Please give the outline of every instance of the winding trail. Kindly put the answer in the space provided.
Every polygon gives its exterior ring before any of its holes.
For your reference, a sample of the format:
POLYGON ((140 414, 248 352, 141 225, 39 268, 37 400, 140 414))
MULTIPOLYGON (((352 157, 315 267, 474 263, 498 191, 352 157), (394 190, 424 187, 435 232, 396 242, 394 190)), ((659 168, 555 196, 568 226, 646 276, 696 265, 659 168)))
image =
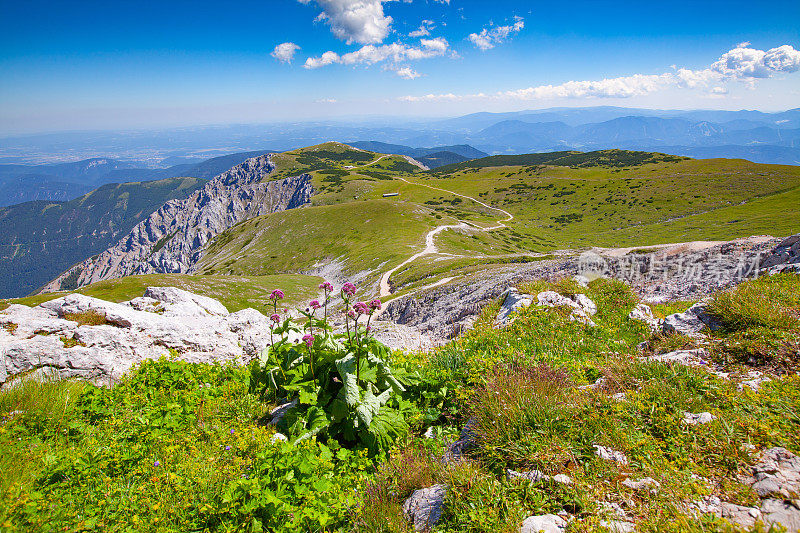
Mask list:
POLYGON ((438 250, 435 244, 434 239, 438 234, 447 229, 465 229, 470 228, 477 229, 481 231, 490 231, 507 227, 505 223, 510 221, 514 218, 512 214, 502 209, 494 207, 472 197, 429 185, 411 182, 403 178, 396 178, 411 185, 418 186, 440 191, 473 201, 478 204, 487 208, 504 214, 507 218, 497 222, 495 226, 484 227, 468 224, 462 221, 456 225, 445 225, 439 226, 428 232, 425 239, 425 248, 421 251, 413 255, 398 265, 382 275, 380 281, 380 297, 386 297, 391 295, 391 288, 389 282, 391 275, 404 266, 422 257, 438 253, 438 250))

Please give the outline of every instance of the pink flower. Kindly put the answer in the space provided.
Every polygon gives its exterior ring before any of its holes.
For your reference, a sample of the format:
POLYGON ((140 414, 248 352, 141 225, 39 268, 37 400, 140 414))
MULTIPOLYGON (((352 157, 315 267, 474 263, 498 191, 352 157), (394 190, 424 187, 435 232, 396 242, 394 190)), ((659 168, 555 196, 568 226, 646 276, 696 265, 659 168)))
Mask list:
POLYGON ((342 292, 347 295, 352 296, 356 293, 356 288, 354 284, 350 282, 348 282, 344 284, 342 288, 342 292))
POLYGON ((319 301, 315 299, 316 300, 312 300, 309 305, 311 308, 315 310, 320 308, 321 306, 320 302, 319 301))
POLYGON ((355 311, 356 312, 361 315, 369 314, 370 312, 370 308, 366 303, 362 302, 357 302, 353 307, 355 311))
POLYGON ((306 344, 309 349, 312 347, 314 340, 314 336, 310 334, 306 334, 302 339, 306 344))
POLYGON ((375 299, 371 301, 370 306, 373 310, 380 310, 381 308, 381 302, 379 299, 375 299))
POLYGON ((353 310, 349 310, 347 314, 350 318, 356 318, 356 315, 354 311, 353 310))
POLYGON ((276 323, 280 322, 280 316, 277 314, 272 314, 270 318, 272 321, 272 322, 276 323))
POLYGON ((269 299, 273 300, 279 300, 284 298, 285 296, 283 291, 279 289, 276 289, 271 292, 269 299))
POLYGON ((327 292, 332 292, 334 289, 333 285, 329 282, 320 283, 319 288, 324 290, 327 292))
POLYGON ((372 330, 372 326, 367 326, 366 329, 367 332, 371 332, 372 330))

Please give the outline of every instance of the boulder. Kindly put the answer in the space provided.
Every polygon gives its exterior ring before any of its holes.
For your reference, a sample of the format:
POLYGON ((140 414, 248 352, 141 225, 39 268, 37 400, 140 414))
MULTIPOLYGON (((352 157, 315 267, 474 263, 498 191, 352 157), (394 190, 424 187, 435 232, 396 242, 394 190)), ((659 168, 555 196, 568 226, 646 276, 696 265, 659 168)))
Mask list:
POLYGON ((228 315, 228 310, 223 304, 212 298, 194 294, 184 290, 172 287, 148 287, 145 292, 144 297, 153 299, 162 303, 167 304, 165 314, 173 314, 177 316, 200 315, 214 315, 223 316, 228 315))
POLYGON ((525 519, 520 529, 520 533, 565 533, 568 524, 566 520, 559 515, 551 514, 540 515, 532 516, 525 519))
POLYGON ((476 423, 474 418, 470 418, 466 423, 460 434, 459 439, 449 445, 443 456, 443 462, 448 463, 461 460, 465 452, 469 451, 477 445, 476 440, 477 436, 475 430, 476 423))
POLYGON ((762 513, 758 508, 752 507, 747 507, 727 502, 722 501, 716 496, 706 496, 703 500, 699 500, 690 505, 691 508, 700 513, 707 514, 713 514, 726 520, 731 523, 748 529, 754 527, 756 522, 763 519, 762 513))
POLYGON ((413 524, 415 531, 426 531, 434 527, 441 517, 444 501, 447 494, 447 486, 438 484, 431 487, 415 490, 408 499, 406 499, 403 505, 403 513, 413 524))
POLYGON ((686 335, 692 337, 699 337, 703 335, 701 331, 707 328, 713 331, 719 329, 720 326, 719 321, 708 312, 707 301, 704 300, 695 304, 684 312, 670 315, 665 318, 662 325, 662 331, 666 334, 676 333, 686 335))
POLYGON ((572 296, 572 298, 565 297, 554 291, 543 291, 537 295, 537 302, 539 306, 552 307, 567 307, 572 309, 570 316, 570 320, 576 321, 593 327, 597 325, 589 318, 597 312, 597 308, 593 301, 583 294, 577 294, 572 296))
POLYGON ((579 274, 572 276, 572 279, 582 287, 587 288, 590 281, 587 277, 579 274))

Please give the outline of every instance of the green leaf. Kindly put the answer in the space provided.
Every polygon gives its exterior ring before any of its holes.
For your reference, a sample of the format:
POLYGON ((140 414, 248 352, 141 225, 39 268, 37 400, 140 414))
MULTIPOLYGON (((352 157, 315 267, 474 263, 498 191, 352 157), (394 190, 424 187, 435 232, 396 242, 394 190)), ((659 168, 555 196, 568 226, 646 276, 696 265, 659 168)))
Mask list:
POLYGON ((367 390, 361 403, 361 404, 356 407, 356 415, 365 428, 369 427, 375 414, 377 414, 383 404, 387 402, 393 390, 388 389, 376 397, 369 388, 367 390))
POLYGON ((313 406, 307 412, 307 424, 309 430, 296 439, 295 443, 301 442, 319 433, 330 426, 330 421, 325 411, 321 407, 313 406))
POLYGON ((347 418, 349 411, 347 404, 339 398, 335 398, 331 403, 329 408, 334 423, 338 423, 347 418))
POLYGON ((356 360, 353 355, 349 355, 336 361, 336 367, 342 381, 346 404, 350 407, 355 407, 360 401, 359 387, 357 382, 356 371, 356 360))

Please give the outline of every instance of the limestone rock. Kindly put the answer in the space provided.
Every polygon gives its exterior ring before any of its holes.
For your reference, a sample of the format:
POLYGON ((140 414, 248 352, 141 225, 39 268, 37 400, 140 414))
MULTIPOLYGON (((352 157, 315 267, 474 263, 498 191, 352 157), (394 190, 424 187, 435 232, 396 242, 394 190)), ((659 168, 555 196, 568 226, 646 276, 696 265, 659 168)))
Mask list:
POLYGON ((447 463, 455 461, 460 461, 465 453, 477 445, 476 441, 477 437, 475 430, 476 423, 475 419, 469 419, 460 433, 459 439, 449 445, 443 456, 443 460, 447 463))
POLYGON ((593 327, 597 325, 589 318, 596 313, 597 309, 593 301, 583 294, 577 294, 570 298, 565 297, 554 291, 543 291, 537 295, 537 302, 539 306, 554 307, 567 307, 572 309, 570 316, 570 320, 577 321, 593 327))
POLYGON ((271 443, 284 442, 288 442, 288 437, 285 435, 281 433, 277 432, 277 433, 273 434, 270 440, 271 443))
POLYGON ((574 275, 572 279, 582 287, 587 288, 590 281, 588 277, 579 274, 575 275, 574 275))
POLYGON ((558 483, 567 485, 572 484, 572 479, 568 476, 564 474, 559 474, 552 476, 547 475, 538 470, 525 471, 519 472, 511 469, 507 469, 506 472, 507 479, 524 479, 533 483, 537 483, 545 481, 551 481, 558 483))
POLYGON ((441 516, 444 502, 447 492, 447 486, 438 484, 431 487, 415 490, 407 500, 403 503, 403 513, 413 524, 415 531, 426 531, 435 526, 441 516))
POLYGON ((667 334, 673 333, 677 333, 693 337, 702 336, 702 330, 707 328, 713 331, 720 327, 718 320, 707 312, 707 301, 701 301, 690 307, 686 312, 669 315, 664 319, 662 327, 663 332, 667 334))
POLYGON ((496 318, 496 323, 501 326, 505 326, 511 324, 515 320, 510 316, 514 313, 531 305, 533 301, 533 296, 528 294, 521 294, 516 287, 509 287, 504 294, 503 302, 496 318))
POLYGON ((795 533, 800 531, 800 510, 796 502, 790 502, 778 499, 773 499, 769 498, 762 501, 761 511, 765 524, 779 524, 786 528, 790 533, 795 533))
POLYGON ((648 490, 652 492, 656 492, 660 487, 660 483, 654 479, 650 477, 646 477, 638 480, 626 479, 622 481, 622 485, 637 491, 644 490, 648 490))
POLYGON ((682 422, 687 425, 707 424, 711 422, 716 419, 711 413, 707 412, 696 413, 685 412, 682 422))
POLYGON ((597 445, 592 445, 595 449, 595 455, 602 459, 616 462, 622 465, 627 465, 628 461, 627 457, 621 452, 603 446, 597 445))
POLYGON ((787 237, 771 250, 769 254, 764 257, 760 265, 762 269, 767 269, 777 271, 783 270, 782 266, 790 266, 800 264, 800 234, 787 237))
POLYGON ((540 515, 532 516, 525 519, 520 529, 520 533, 565 533, 568 524, 566 520, 560 516, 553 514, 540 515))
POLYGON ((622 520, 600 520, 600 526, 607 528, 610 533, 631 533, 635 531, 635 525, 634 523, 622 520))
POLYGON ((290 402, 285 403, 276 407, 270 412, 271 418, 269 424, 272 425, 278 425, 285 416, 287 412, 298 404, 298 400, 295 399, 290 402))
POLYGON ((765 375, 759 371, 752 371, 747 373, 745 380, 738 384, 738 389, 741 390, 748 388, 754 391, 758 391, 763 383, 771 381, 771 378, 765 375))
POLYGON ((697 348, 699 349, 679 350, 663 354, 655 355, 648 358, 649 361, 656 361, 666 363, 672 363, 693 366, 706 364, 707 351, 703 348, 697 348))
POLYGON ((629 313, 628 318, 631 320, 641 321, 647 324, 650 329, 656 331, 661 327, 661 322, 653 316, 651 308, 647 304, 640 303, 629 313))
POLYGON ((110 384, 135 364, 147 359, 156 359, 162 356, 172 356, 191 362, 233 361, 243 363, 255 356, 269 343, 269 322, 267 317, 252 308, 229 314, 221 302, 177 289, 155 287, 147 289, 148 296, 121 303, 109 302, 80 294, 72 294, 32 307, 12 305, 0 313, 0 326, 15 324, 12 334, 5 328, 0 336, 0 384, 17 375, 41 368, 51 368, 62 378, 82 378, 104 385, 110 384), (70 319, 73 314, 90 313, 100 316, 105 323, 97 325, 80 324, 70 319))
POLYGON ((148 298, 171 305, 165 309, 166 314, 173 314, 177 316, 202 315, 214 315, 223 316, 228 315, 228 311, 226 307, 218 301, 209 297, 194 294, 184 290, 172 287, 148 287, 144 294, 144 298, 148 298))
POLYGON ((761 498, 776 497, 788 499, 798 498, 800 494, 800 457, 781 447, 775 447, 764 451, 759 462, 752 467, 752 477, 749 481, 753 488, 761 498))
POLYGON ((708 514, 712 514, 725 519, 729 522, 736 525, 747 528, 753 527, 758 520, 762 520, 762 513, 758 508, 742 506, 728 502, 721 501, 717 496, 708 496, 701 500, 695 501, 690 507, 699 513, 708 514))

